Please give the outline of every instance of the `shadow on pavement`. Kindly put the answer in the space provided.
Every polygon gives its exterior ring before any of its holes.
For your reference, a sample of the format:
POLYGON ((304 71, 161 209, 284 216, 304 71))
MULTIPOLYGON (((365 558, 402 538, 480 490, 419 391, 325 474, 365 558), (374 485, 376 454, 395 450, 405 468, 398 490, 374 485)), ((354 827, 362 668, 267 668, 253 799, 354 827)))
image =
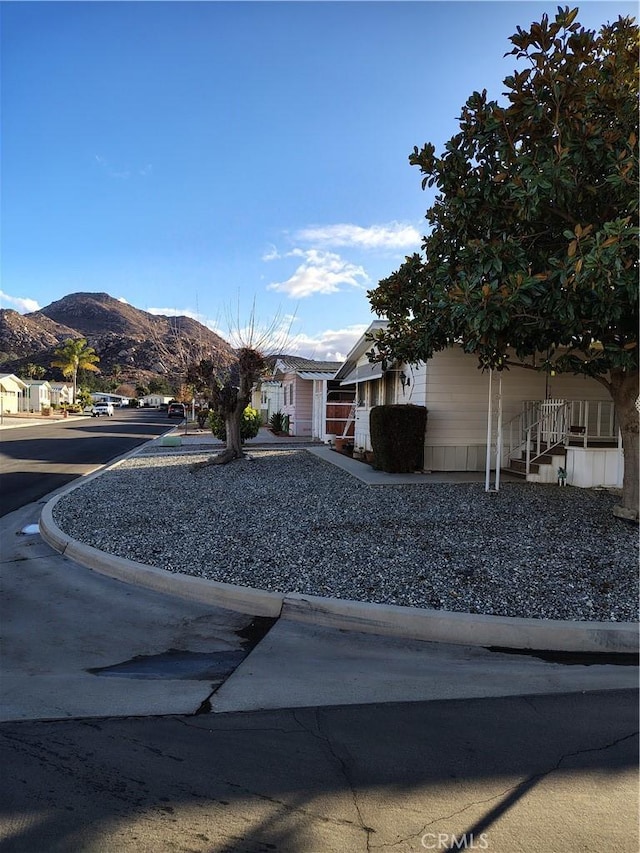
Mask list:
POLYGON ((637 850, 637 691, 613 691, 599 693, 302 709, 188 717, 3 724, 0 728, 3 773, 0 821, 3 853, 45 851, 141 851, 178 850, 244 853, 316 853, 320 851, 456 849, 461 835, 475 835, 476 850, 637 850))

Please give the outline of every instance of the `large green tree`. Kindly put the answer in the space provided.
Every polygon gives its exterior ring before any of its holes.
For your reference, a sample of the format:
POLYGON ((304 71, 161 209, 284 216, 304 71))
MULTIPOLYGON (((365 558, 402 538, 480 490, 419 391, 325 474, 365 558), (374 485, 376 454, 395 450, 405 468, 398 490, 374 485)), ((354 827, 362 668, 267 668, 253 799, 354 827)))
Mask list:
POLYGON ((625 469, 621 514, 638 518, 638 29, 633 19, 621 18, 596 32, 584 30, 576 20, 579 10, 564 8, 512 36, 512 53, 523 66, 505 79, 505 102, 489 100, 485 91, 473 93, 461 111, 458 133, 448 141, 440 157, 431 143, 414 149, 408 160, 423 173, 422 187, 436 187, 436 198, 426 215, 430 228, 423 241, 423 255, 415 254, 368 294, 374 311, 388 318, 388 328, 377 336, 378 359, 424 360, 447 346, 460 346, 477 356, 483 368, 506 369, 515 364, 541 370, 585 374, 601 382, 612 395, 623 438, 625 469))
POLYGON ((76 401, 77 393, 77 378, 79 369, 94 372, 99 372, 97 364, 100 360, 93 347, 88 346, 86 338, 68 338, 60 347, 55 350, 51 366, 60 369, 65 377, 71 377, 73 384, 73 400, 76 401))

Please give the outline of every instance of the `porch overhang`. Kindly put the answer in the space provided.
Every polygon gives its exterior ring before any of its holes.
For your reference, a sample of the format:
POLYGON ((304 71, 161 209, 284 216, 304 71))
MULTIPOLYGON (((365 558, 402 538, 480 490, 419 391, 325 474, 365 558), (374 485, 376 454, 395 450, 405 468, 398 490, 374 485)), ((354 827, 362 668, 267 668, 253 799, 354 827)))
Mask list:
POLYGON ((381 379, 384 374, 381 363, 367 363, 369 364, 353 365, 351 372, 345 372, 344 376, 338 377, 341 386, 348 385, 352 385, 357 383, 381 379))

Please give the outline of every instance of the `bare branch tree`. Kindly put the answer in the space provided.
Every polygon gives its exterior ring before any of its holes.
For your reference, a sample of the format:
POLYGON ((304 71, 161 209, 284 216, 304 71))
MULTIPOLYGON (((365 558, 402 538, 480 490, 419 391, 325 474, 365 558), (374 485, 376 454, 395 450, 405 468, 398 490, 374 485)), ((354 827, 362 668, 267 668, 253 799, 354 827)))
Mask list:
POLYGON ((244 457, 241 436, 241 424, 244 411, 251 401, 251 392, 265 369, 265 358, 269 355, 282 353, 290 339, 289 333, 294 317, 284 321, 279 311, 268 325, 260 325, 256 318, 256 305, 254 299, 247 323, 241 326, 239 309, 233 319, 228 315, 231 341, 237 347, 237 361, 221 370, 207 361, 192 366, 188 375, 208 387, 212 408, 224 419, 226 432, 226 449, 207 461, 193 465, 193 470, 213 464, 224 464, 244 457))

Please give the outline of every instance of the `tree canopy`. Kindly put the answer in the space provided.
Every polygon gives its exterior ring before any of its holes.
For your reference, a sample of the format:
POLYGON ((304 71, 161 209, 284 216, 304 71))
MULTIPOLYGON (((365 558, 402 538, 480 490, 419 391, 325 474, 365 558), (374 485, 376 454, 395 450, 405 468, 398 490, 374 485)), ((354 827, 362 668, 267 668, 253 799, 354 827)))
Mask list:
MULTIPOLYGON (((563 8, 551 22, 547 16, 512 35, 510 54, 526 66, 505 78, 504 103, 488 99, 486 91, 474 92, 461 110, 458 133, 448 141, 440 157, 431 143, 413 149, 408 161, 421 169, 423 188, 436 187, 436 199, 425 216, 430 227, 423 241, 423 253, 408 257, 403 265, 368 294, 375 313, 388 318, 388 328, 376 333, 377 359, 425 360, 444 347, 458 345, 477 356, 481 367, 504 369, 516 363, 542 370, 586 374, 605 384, 613 397, 625 441, 625 458, 637 476, 637 465, 628 460, 627 445, 635 444, 637 456, 638 414, 634 405, 638 392, 638 30, 633 19, 621 18, 593 33, 577 23, 578 9, 563 8)), ((637 488, 625 497, 637 505, 637 488)))

